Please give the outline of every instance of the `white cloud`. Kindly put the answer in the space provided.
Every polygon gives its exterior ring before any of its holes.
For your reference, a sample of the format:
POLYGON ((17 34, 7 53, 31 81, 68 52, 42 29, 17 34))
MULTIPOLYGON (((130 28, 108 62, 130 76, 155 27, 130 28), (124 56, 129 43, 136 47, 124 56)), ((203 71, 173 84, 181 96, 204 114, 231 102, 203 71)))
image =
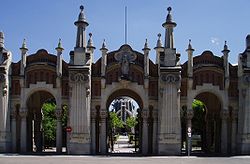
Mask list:
POLYGON ((219 38, 215 37, 211 37, 211 40, 210 40, 212 44, 214 44, 219 45, 220 43, 220 42, 219 38))

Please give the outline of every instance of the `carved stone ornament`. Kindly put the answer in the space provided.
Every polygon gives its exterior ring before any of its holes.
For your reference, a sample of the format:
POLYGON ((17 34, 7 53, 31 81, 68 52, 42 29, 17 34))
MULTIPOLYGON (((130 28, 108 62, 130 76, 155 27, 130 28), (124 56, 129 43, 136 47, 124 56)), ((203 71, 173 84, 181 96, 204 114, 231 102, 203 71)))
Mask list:
POLYGON ((62 115, 62 110, 61 109, 57 109, 55 112, 55 114, 57 119, 61 119, 62 115))
POLYGON ((103 110, 102 111, 101 109, 100 114, 101 119, 106 119, 108 116, 107 111, 103 110))
POLYGON ((121 69, 122 75, 128 75, 129 71, 129 64, 134 61, 136 60, 137 56, 130 48, 131 47, 125 46, 123 46, 120 51, 115 54, 114 57, 121 65, 121 69))
POLYGON ((19 114, 21 118, 26 118, 28 114, 28 112, 26 111, 22 111, 22 109, 19 113, 19 114))
POLYGON ((17 115, 17 111, 12 109, 11 114, 11 119, 16 119, 17 115))
POLYGON ((89 76, 82 73, 77 72, 79 73, 72 73, 70 76, 70 80, 73 82, 83 82, 87 81, 89 77, 87 77, 89 76))
POLYGON ((180 76, 179 75, 169 74, 162 74, 161 77, 162 81, 169 83, 175 83, 179 81, 180 81, 180 76))

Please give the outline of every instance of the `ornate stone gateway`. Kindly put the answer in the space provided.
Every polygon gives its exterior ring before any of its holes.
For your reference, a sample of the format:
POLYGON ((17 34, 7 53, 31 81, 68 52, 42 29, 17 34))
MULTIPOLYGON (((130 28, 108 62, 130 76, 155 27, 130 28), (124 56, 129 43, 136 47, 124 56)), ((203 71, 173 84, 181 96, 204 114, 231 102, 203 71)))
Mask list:
POLYGON ((138 128, 139 153, 143 155, 179 155, 184 152, 189 155, 193 153, 191 141, 197 138, 195 126, 195 113, 192 105, 195 98, 205 102, 207 109, 203 120, 205 128, 202 140, 204 144, 199 153, 236 154, 250 154, 250 148, 250 118, 249 106, 250 94, 249 78, 250 74, 250 35, 246 39, 246 49, 239 56, 238 65, 231 65, 228 61, 229 50, 226 42, 222 51, 222 57, 215 56, 211 51, 205 51, 200 55, 193 57, 193 50, 190 39, 187 50, 188 61, 182 64, 180 62, 180 56, 175 49, 173 31, 177 24, 172 19, 171 8, 168 8, 168 13, 165 22, 161 25, 165 28, 164 45, 161 40, 161 34, 159 34, 155 49, 156 61, 154 62, 149 59, 150 48, 146 39, 142 52, 135 51, 130 45, 124 44, 116 51, 109 51, 104 40, 100 50, 102 55, 97 61, 93 62, 95 48, 92 39, 92 34, 89 34, 89 41, 86 40, 86 32, 88 24, 84 12, 83 6, 81 6, 78 18, 74 23, 77 28, 76 42, 74 50, 70 52, 70 59, 69 63, 62 60, 63 47, 60 39, 56 51, 56 55, 49 54, 46 50, 42 49, 31 55, 27 55, 28 50, 25 39, 20 49, 21 53, 21 60, 16 63, 11 62, 12 53, 4 48, 4 35, 0 31, 0 152, 19 152, 26 153, 32 151, 31 126, 36 130, 35 139, 37 150, 41 151, 39 124, 40 126, 39 104, 29 98, 39 97, 54 98, 56 102, 56 153, 61 153, 63 144, 61 114, 63 105, 67 105, 69 109, 67 125, 68 129, 66 146, 68 154, 109 154, 109 125, 110 119, 109 106, 114 99, 126 96, 132 98, 137 102, 139 107, 138 116, 138 128), (36 122, 33 127, 31 122, 36 122))

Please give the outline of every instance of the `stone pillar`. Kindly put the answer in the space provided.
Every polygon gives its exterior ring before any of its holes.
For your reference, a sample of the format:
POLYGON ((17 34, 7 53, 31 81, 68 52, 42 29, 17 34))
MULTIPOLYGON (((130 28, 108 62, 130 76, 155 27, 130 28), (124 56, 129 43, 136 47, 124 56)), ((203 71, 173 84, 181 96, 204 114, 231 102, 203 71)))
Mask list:
POLYGON ((11 137, 12 143, 12 152, 16 152, 17 151, 16 146, 16 120, 17 114, 15 109, 12 109, 11 116, 11 129, 12 139, 11 137))
POLYGON ((20 143, 21 148, 20 149, 22 153, 25 153, 27 150, 27 118, 26 120, 27 116, 27 109, 23 108, 22 108, 19 113, 19 114, 21 118, 21 145, 20 143))
POLYGON ((106 121, 107 117, 107 113, 106 109, 101 109, 100 114, 100 119, 101 117, 100 122, 101 126, 100 131, 100 153, 102 154, 106 154, 107 152, 107 134, 106 125, 107 127, 106 121))
POLYGON ((193 110, 194 109, 189 109, 188 108, 186 117, 187 122, 186 129, 186 152, 189 156, 192 150, 192 137, 191 139, 192 135, 192 119, 194 115, 193 110))
POLYGON ((236 147, 237 131, 237 126, 238 114, 238 110, 234 109, 233 108, 232 115, 232 129, 231 134, 232 132, 231 137, 232 135, 231 140, 231 144, 232 142, 231 147, 231 151, 232 155, 235 155, 236 153, 236 147))
POLYGON ((96 111, 97 110, 93 109, 91 111, 91 152, 92 154, 96 154, 96 111))
POLYGON ((158 113, 157 109, 154 109, 153 112, 153 154, 157 154, 157 148, 158 150, 157 144, 157 140, 158 126, 158 113))
POLYGON ((145 155, 148 153, 148 109, 144 109, 142 112, 142 124, 143 122, 142 129, 142 154, 145 155))
POLYGON ((56 119, 57 124, 56 131, 56 152, 58 153, 62 153, 62 120, 61 122, 62 114, 62 110, 61 108, 57 108, 55 113, 56 115, 57 121, 56 119))
POLYGON ((158 134, 158 154, 163 155, 179 155, 181 152, 181 127, 179 103, 180 103, 178 93, 180 86, 180 82, 181 78, 180 76, 179 67, 174 70, 177 72, 167 72, 171 70, 169 70, 163 69, 159 78, 159 102, 158 100, 159 106, 159 110, 158 117, 159 121, 158 134))
POLYGON ((227 128, 228 126, 227 125, 229 114, 228 109, 225 109, 221 111, 221 120, 222 118, 221 123, 221 152, 222 154, 226 154, 228 153, 227 144, 228 139, 227 128))

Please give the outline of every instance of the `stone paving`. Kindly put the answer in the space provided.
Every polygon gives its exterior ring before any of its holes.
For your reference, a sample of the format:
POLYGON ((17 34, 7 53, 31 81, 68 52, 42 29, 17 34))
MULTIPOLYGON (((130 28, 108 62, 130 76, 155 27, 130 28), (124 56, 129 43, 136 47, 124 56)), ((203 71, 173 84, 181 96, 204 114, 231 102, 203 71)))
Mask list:
POLYGON ((55 156, 32 156, 28 155, 26 156, 22 155, 10 154, 0 154, 0 164, 66 164, 70 163, 75 164, 115 164, 119 163, 120 164, 129 164, 127 163, 134 164, 177 164, 250 164, 250 156, 223 157, 211 157, 207 158, 201 157, 193 157, 195 156, 189 157, 167 156, 142 157, 121 157, 99 156, 59 156, 61 155, 55 156))

